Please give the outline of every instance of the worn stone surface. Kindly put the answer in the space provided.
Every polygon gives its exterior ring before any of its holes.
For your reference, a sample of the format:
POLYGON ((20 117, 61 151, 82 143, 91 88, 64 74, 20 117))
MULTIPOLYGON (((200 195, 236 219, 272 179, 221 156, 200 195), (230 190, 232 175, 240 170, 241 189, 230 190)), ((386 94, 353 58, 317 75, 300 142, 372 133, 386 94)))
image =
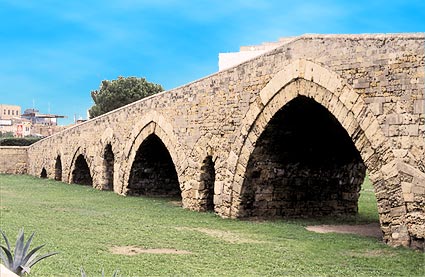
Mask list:
POLYGON ((23 174, 27 173, 28 157, 27 151, 27 147, 0 146, 0 173, 9 174, 23 174))
MULTIPOLYGON (((134 103, 45 139, 28 148, 28 172, 39 177, 44 167, 49 178, 55 178, 57 157, 60 157, 62 181, 71 182, 77 158, 82 156, 86 160, 95 188, 104 188, 107 168, 105 148, 109 143, 114 157, 113 176, 113 190, 124 195, 131 191, 132 171, 133 165, 142 158, 149 164, 155 159, 147 154, 141 157, 136 154, 145 141, 153 134, 158 137, 171 157, 160 169, 174 166, 184 207, 196 210, 208 210, 207 205, 211 205, 211 190, 215 212, 224 217, 241 217, 251 213, 244 192, 254 190, 253 207, 277 207, 284 209, 293 204, 299 215, 305 212, 312 216, 332 208, 353 212, 357 197, 359 164, 365 166, 375 189, 384 241, 392 245, 401 245, 422 248, 424 243, 425 181, 424 137, 425 133, 424 97, 425 79, 425 34, 416 34, 372 35, 307 35, 294 39, 263 55, 237 66, 177 88, 134 103), (301 96, 308 98, 327 110, 344 131, 361 158, 352 163, 346 163, 338 171, 334 167, 350 155, 333 155, 334 163, 327 162, 328 169, 320 168, 318 161, 308 163, 308 158, 301 160, 290 175, 285 175, 290 164, 274 169, 274 163, 280 159, 261 160, 261 157, 273 157, 273 143, 267 143, 274 135, 263 135, 277 113, 301 96), (310 188, 303 183, 313 183, 313 191, 320 192, 319 180, 337 180, 339 175, 342 181, 324 189, 329 191, 326 207, 306 201, 303 205, 293 199, 282 204, 289 194, 302 199, 303 190, 310 188), (256 168, 264 170, 263 184, 247 181, 256 168), (212 178, 204 172, 214 170, 214 187, 206 191, 212 178), (206 157, 211 157, 214 165, 205 165, 206 157), (281 175, 283 187, 276 186, 281 175), (298 178, 313 171, 309 178, 298 178), (276 189, 284 191, 279 197, 276 189)), ((293 145, 293 152, 304 152, 303 143, 293 145)), ((155 180, 155 172, 145 172, 147 179, 155 180)), ((314 151, 320 148, 320 143, 310 145, 314 151)), ((302 130, 302 126, 297 126, 293 131, 302 130)), ((297 110, 303 112, 302 104, 297 110)), ((344 146, 341 153, 346 153, 344 146)))

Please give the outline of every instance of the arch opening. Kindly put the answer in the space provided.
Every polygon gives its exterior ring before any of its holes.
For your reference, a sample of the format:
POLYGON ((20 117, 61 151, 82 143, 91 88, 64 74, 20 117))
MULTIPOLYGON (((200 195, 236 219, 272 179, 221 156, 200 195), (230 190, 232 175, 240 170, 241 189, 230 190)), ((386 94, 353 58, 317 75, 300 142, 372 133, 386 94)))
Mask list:
POLYGON ((72 183, 83 185, 92 186, 93 183, 89 167, 85 158, 83 154, 80 154, 77 158, 75 162, 74 170, 72 172, 72 183))
POLYGON ((211 156, 207 156, 204 160, 201 168, 200 183, 198 192, 200 196, 200 202, 201 210, 206 211, 214 211, 214 195, 215 173, 215 164, 211 156))
POLYGON ((304 96, 298 96, 281 108, 271 119, 257 141, 248 161, 241 193, 241 217, 313 217, 340 214, 357 214, 359 192, 366 173, 366 167, 359 153, 347 132, 333 115, 324 107, 312 99, 304 96))
POLYGON ((44 178, 43 179, 47 178, 47 172, 45 168, 43 166, 41 173, 40 174, 40 178, 44 178))
POLYGON ((109 190, 113 190, 114 186, 113 182, 114 178, 114 154, 112 150, 112 146, 111 144, 107 144, 105 148, 104 155, 104 159, 103 163, 104 167, 104 181, 103 188, 101 189, 109 190))
POLYGON ((60 181, 62 181, 62 167, 61 158, 59 154, 56 159, 55 166, 55 180, 60 181))
POLYGON ((136 153, 134 161, 132 165, 126 194, 138 196, 143 195, 147 196, 170 197, 177 197, 181 199, 181 191, 176 170, 170 154, 165 145, 157 135, 151 134, 142 143, 136 153))

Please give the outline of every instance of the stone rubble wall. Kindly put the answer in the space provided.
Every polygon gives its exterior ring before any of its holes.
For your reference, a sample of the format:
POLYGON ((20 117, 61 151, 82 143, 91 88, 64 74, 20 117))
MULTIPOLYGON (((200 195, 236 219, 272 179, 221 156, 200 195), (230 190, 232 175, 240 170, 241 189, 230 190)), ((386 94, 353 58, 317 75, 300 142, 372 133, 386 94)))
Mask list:
POLYGON ((0 174, 27 174, 27 166, 28 156, 27 151, 28 147, 4 146, 0 146, 0 174))
POLYGON ((371 35, 309 35, 301 36, 263 55, 229 69, 193 82, 184 86, 144 99, 49 137, 29 147, 28 152, 28 172, 38 177, 45 166, 49 178, 54 178, 56 157, 60 156, 62 165, 62 181, 69 182, 76 156, 82 154, 86 159, 93 178, 93 186, 102 189, 105 177, 104 156, 105 145, 111 143, 114 156, 114 192, 126 194, 131 167, 139 147, 146 138, 153 134, 157 135, 169 151, 175 166, 182 194, 183 206, 191 209, 202 210, 198 203, 204 202, 203 194, 196 189, 201 187, 203 160, 211 155, 215 170, 214 201, 215 211, 223 217, 238 217, 245 170, 256 141, 275 112, 285 103, 298 95, 312 97, 330 111, 347 131, 361 154, 375 188, 384 240, 393 245, 423 245, 424 238, 425 198, 424 188, 425 164, 425 98, 424 94, 425 84, 425 33, 415 34, 371 35), (283 86, 297 79, 302 79, 306 81, 286 90, 283 86))

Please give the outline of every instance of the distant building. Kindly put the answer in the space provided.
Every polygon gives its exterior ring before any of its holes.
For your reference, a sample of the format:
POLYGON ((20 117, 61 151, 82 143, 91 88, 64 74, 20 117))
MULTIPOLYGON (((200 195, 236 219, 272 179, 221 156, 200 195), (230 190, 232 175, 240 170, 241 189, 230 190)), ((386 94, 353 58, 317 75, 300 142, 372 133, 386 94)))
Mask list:
POLYGON ((50 114, 42 114, 36 109, 26 109, 22 115, 21 112, 21 106, 0 104, 0 134, 12 135, 16 137, 35 136, 43 137, 51 135, 65 129, 66 127, 58 126, 57 118, 65 118, 65 116, 50 114))
POLYGON ((254 58, 274 49, 294 39, 294 37, 284 37, 286 38, 281 38, 276 42, 265 42, 260 45, 248 46, 241 46, 239 52, 219 53, 219 71, 227 69, 237 65, 254 58))
POLYGON ((20 118, 21 112, 21 108, 20 106, 12 105, 0 104, 0 119, 3 120, 9 120, 15 118, 20 118))
POLYGON ((26 109, 22 115, 21 117, 30 120, 32 124, 37 124, 51 126, 57 126, 57 119, 60 118, 65 118, 65 116, 50 114, 43 114, 39 113, 39 110, 35 109, 26 109))
POLYGON ((0 104, 0 133, 3 134, 11 134, 16 135, 17 131, 17 124, 15 123, 19 123, 21 118, 20 116, 21 114, 21 107, 16 105, 0 104))

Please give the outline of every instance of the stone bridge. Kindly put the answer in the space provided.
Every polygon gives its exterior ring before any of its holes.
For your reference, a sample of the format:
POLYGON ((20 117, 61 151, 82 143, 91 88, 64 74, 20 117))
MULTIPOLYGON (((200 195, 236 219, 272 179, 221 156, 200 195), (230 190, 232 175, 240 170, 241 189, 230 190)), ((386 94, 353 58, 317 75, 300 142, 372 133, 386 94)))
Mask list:
POLYGON ((424 158, 425 134, 424 95, 425 33, 415 34, 366 35, 306 35, 295 38, 276 49, 237 66, 177 88, 131 104, 42 140, 28 148, 28 174, 74 183, 90 185, 98 189, 111 190, 123 195, 148 195, 181 197, 184 208, 200 211, 214 211, 222 217, 241 218, 279 218, 349 214, 356 214, 360 187, 367 173, 374 187, 384 241, 392 245, 401 245, 414 248, 423 248, 425 232, 425 163, 424 158))

